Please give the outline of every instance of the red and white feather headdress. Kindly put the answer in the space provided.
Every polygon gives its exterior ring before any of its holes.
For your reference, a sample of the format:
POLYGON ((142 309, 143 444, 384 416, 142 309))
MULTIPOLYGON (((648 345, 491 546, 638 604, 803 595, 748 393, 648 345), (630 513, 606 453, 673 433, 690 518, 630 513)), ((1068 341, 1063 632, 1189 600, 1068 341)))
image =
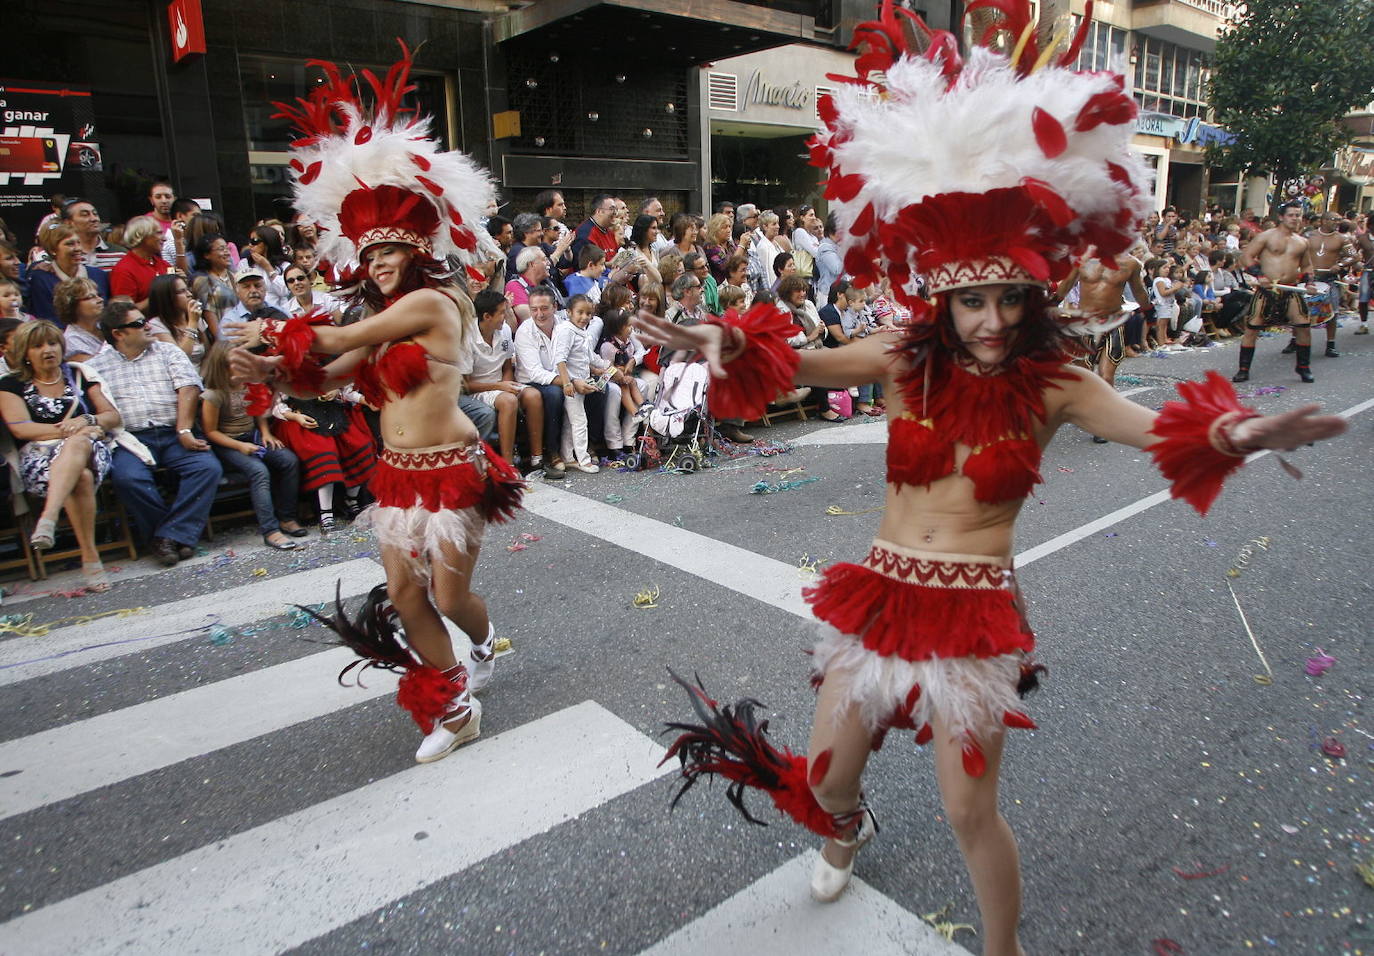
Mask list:
POLYGON ((413 59, 402 42, 402 57, 381 80, 368 70, 344 76, 335 64, 311 59, 307 65, 322 68, 328 79, 296 104, 275 103, 281 117, 290 120, 301 135, 290 146, 295 208, 319 226, 319 254, 340 267, 356 262, 367 247, 385 241, 412 245, 440 260, 454 255, 467 267, 498 257, 501 253, 479 221, 496 192, 489 174, 469 157, 458 151, 443 151, 430 135, 430 119, 402 106, 404 97, 416 89, 408 82, 413 59), (361 101, 364 82, 374 96, 370 108, 361 101))
POLYGON ((991 8, 1002 14, 963 63, 951 33, 931 31, 920 18, 883 0, 879 20, 859 25, 854 42, 868 47, 856 60, 856 77, 831 76, 845 85, 817 103, 826 128, 811 140, 811 164, 830 170, 825 192, 838 221, 838 242, 847 270, 863 285, 886 273, 899 300, 917 307, 913 274, 924 276, 929 294, 966 286, 1009 282, 1049 284, 1060 280, 1090 245, 1106 261, 1128 249, 1135 237, 1134 225, 1148 213, 1150 170, 1128 150, 1136 109, 1119 74, 1077 71, 1072 68, 1091 19, 1091 2, 1076 36, 1063 54, 1038 45, 1028 0, 973 0, 965 10, 991 8), (930 41, 923 55, 912 52, 900 15, 914 22, 930 41), (1015 45, 1010 57, 987 47, 1004 31, 1015 45))

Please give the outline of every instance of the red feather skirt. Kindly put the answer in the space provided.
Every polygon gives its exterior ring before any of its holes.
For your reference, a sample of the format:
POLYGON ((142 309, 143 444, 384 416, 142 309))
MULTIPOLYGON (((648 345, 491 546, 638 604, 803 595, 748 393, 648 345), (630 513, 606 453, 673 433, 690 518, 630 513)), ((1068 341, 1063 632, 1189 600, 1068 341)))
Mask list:
POLYGON ((965 770, 979 777, 986 766, 980 743, 1006 726, 1035 728, 1021 709, 1022 682, 1034 644, 1009 564, 1005 558, 917 551, 877 540, 862 564, 840 564, 827 569, 818 585, 803 592, 817 617, 828 626, 814 652, 815 682, 831 678, 846 682, 845 703, 857 706, 878 748, 889 728, 913 729, 920 745, 932 738, 932 719, 963 745, 965 770))
POLYGON ((449 567, 446 550, 469 555, 479 544, 487 521, 508 521, 518 509, 526 486, 517 471, 489 446, 484 443, 467 445, 457 444, 414 449, 384 448, 368 488, 377 501, 359 516, 358 524, 373 529, 381 546, 397 549, 405 556, 416 579, 428 582, 433 561, 449 567))

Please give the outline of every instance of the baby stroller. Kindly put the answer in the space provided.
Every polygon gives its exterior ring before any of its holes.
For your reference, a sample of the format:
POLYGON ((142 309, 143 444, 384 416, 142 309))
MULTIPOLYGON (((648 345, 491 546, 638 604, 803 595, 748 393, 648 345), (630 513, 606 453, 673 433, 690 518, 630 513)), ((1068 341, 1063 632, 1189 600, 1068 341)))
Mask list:
POLYGON ((635 453, 626 458, 626 470, 657 467, 691 473, 711 465, 708 456, 711 452, 715 426, 707 410, 705 399, 710 374, 703 362, 670 364, 663 372, 658 392, 647 420, 647 428, 637 441, 635 453))

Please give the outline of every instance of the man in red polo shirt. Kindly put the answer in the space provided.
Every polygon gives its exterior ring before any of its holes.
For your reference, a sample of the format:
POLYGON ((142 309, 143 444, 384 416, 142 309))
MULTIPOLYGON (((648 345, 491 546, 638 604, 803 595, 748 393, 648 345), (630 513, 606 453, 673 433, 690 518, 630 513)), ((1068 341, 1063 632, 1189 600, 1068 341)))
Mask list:
POLYGON ((583 247, 591 243, 606 251, 608 264, 620 247, 620 243, 612 227, 615 209, 614 198, 607 194, 599 194, 593 198, 591 216, 578 227, 571 249, 571 260, 576 262, 583 247))
POLYGON ((148 309, 149 291, 154 278, 172 271, 172 267, 161 258, 162 232, 156 220, 151 216, 139 216, 129 221, 125 227, 124 240, 129 250, 110 272, 110 293, 112 298, 123 297, 131 299, 141 311, 148 309))

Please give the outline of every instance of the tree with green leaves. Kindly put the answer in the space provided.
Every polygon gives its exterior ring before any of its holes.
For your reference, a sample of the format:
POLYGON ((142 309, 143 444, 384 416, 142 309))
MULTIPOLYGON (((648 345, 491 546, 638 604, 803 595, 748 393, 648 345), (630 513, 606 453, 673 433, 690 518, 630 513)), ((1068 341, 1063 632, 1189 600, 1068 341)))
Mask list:
POLYGON ((1345 114, 1374 100, 1374 0, 1245 0, 1217 42, 1210 94, 1216 122, 1235 136, 1231 142, 1209 148, 1209 163, 1273 176, 1278 185, 1328 164, 1333 153, 1350 138, 1340 121, 1345 114))

